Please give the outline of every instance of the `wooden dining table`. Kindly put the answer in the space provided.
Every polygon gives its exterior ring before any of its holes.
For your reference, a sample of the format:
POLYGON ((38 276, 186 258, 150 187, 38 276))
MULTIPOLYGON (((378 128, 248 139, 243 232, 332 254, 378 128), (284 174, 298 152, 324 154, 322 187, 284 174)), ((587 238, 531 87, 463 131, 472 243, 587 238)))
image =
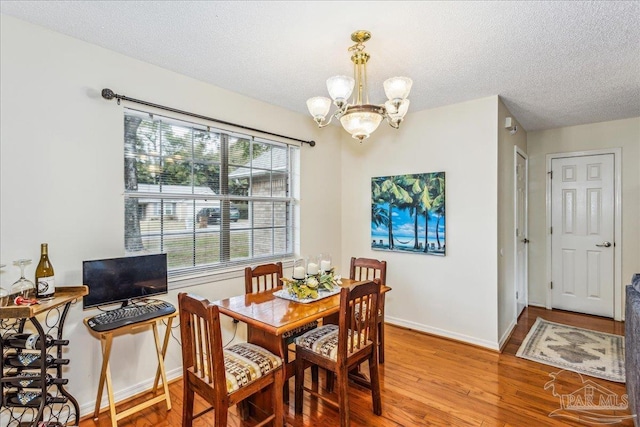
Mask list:
MULTIPOLYGON (((336 323, 340 305, 340 293, 310 302, 299 302, 277 296, 273 293, 284 288, 281 287, 266 291, 236 296, 213 302, 219 306, 219 311, 224 314, 247 324, 247 341, 263 347, 283 358, 288 349, 281 335, 314 321, 322 319, 335 319, 330 323, 336 323)), ((294 362, 290 362, 286 367, 286 381, 295 374, 294 362)), ((350 279, 341 279, 340 287, 348 287, 361 282, 350 279)), ((392 289, 384 284, 381 289, 381 303, 383 303, 385 294, 392 289)), ((259 399, 266 404, 269 399, 259 399)))

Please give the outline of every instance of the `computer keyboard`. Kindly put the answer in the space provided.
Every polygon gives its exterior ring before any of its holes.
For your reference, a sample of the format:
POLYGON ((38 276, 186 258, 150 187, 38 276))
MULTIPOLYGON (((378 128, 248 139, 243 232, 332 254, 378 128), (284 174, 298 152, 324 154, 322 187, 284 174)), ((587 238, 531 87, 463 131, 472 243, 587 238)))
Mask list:
POLYGON ((158 300, 153 300, 145 302, 143 301, 99 314, 87 320, 87 324, 95 331, 100 332, 112 330, 123 326, 140 322, 170 314, 175 312, 175 307, 171 304, 167 302, 158 300))

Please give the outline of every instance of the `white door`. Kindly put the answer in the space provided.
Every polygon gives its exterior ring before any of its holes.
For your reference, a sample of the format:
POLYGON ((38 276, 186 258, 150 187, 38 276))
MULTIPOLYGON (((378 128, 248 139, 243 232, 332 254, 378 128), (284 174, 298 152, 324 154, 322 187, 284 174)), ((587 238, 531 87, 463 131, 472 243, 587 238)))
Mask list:
POLYGON ((614 309, 614 154, 601 154, 552 159, 551 166, 552 228, 551 232, 552 268, 552 307, 573 311, 609 317, 613 317, 614 309))
POLYGON ((528 169, 527 155, 516 150, 515 157, 516 183, 515 187, 516 213, 515 223, 516 227, 516 262, 515 271, 517 318, 528 304, 528 234, 527 207, 528 201, 527 197, 528 169))

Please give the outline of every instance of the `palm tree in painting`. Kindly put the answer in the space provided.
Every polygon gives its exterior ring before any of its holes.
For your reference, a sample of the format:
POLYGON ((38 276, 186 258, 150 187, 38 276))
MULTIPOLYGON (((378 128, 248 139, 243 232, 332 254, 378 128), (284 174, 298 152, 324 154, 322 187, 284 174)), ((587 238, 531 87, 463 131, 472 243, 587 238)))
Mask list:
POLYGON ((382 207, 376 203, 371 203, 371 220, 375 226, 383 225, 387 226, 389 222, 388 212, 382 207))
POLYGON ((439 227, 441 219, 445 216, 445 204, 444 181, 444 177, 442 173, 433 174, 435 175, 432 180, 433 184, 432 188, 433 202, 433 213, 437 215, 436 232, 436 237, 438 248, 438 250, 442 249, 439 233, 439 227))
POLYGON ((387 223, 388 229, 389 249, 393 249, 394 245, 393 228, 393 206, 397 207, 401 204, 410 202, 411 198, 409 194, 402 186, 403 176, 377 177, 372 183, 372 192, 374 203, 385 204, 387 205, 387 223))
MULTIPOLYGON (((424 175, 425 186, 424 203, 425 229, 425 246, 424 251, 425 253, 429 252, 428 231, 428 223, 432 213, 435 213, 436 207, 436 200, 441 191, 440 182, 437 177, 441 175, 440 173, 429 173, 424 175)), ((439 240, 437 225, 436 227, 436 239, 439 240)))
POLYGON ((411 196, 411 201, 402 205, 404 207, 409 210, 410 216, 414 221, 414 250, 419 250, 418 223, 419 216, 424 213, 424 210, 430 208, 430 198, 425 174, 418 174, 416 175, 405 175, 403 179, 403 185, 405 189, 411 196))

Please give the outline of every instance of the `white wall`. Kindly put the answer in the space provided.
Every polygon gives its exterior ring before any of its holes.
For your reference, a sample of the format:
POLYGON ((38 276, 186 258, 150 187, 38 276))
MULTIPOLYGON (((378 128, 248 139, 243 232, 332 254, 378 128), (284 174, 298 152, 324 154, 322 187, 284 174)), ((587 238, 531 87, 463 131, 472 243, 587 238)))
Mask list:
POLYGON ((497 179, 498 157, 497 149, 498 97, 493 96, 450 106, 408 114, 399 132, 383 123, 373 136, 361 144, 347 136, 343 141, 342 164, 342 264, 346 266, 351 256, 366 257, 388 260, 387 282, 393 289, 386 297, 386 318, 388 322, 496 349, 497 345, 497 179), (446 176, 446 257, 370 250, 371 177, 444 171, 446 176))
MULTIPOLYGON (((530 210, 529 221, 530 230, 529 275, 529 303, 537 305, 545 306, 548 286, 546 264, 547 260, 546 241, 548 227, 546 223, 546 154, 560 153, 621 147, 622 153, 622 241, 615 244, 622 246, 622 287, 629 283, 633 273, 640 272, 640 117, 627 119, 533 132, 528 133, 529 175, 530 182, 529 201, 530 210)), ((624 301, 623 289, 615 289, 621 293, 624 301)))
MULTIPOLYGON (((103 100, 98 93, 105 87, 120 94, 298 138, 317 140, 316 148, 301 147, 301 251, 302 255, 329 252, 341 259, 340 169, 332 166, 339 162, 341 149, 337 128, 318 130, 310 118, 242 96, 3 15, 1 19, 0 48, 0 262, 8 265, 0 272, 0 284, 7 289, 20 273, 11 263, 14 259, 29 258, 35 261, 27 270, 28 277, 33 277, 41 242, 48 242, 58 286, 80 285, 82 260, 124 255, 123 154, 123 108, 112 101, 103 100), (328 201, 336 208, 326 209, 328 201)), ((68 389, 79 401, 84 415, 93 409, 101 361, 99 342, 91 337, 81 321, 96 312, 83 310, 79 301, 70 311, 63 334, 72 341, 64 354, 72 360, 64 372, 70 379, 68 389)), ((152 334, 148 332, 116 338, 114 345, 111 369, 117 400, 150 387, 154 375, 152 334)), ((244 293, 242 280, 238 278, 181 289, 197 293, 212 300, 244 293)), ((172 339, 167 357, 167 369, 172 376, 180 374, 180 346, 172 339)), ((177 305, 177 292, 172 290, 166 299, 177 305)), ((231 337, 231 322, 226 322, 225 336, 231 337)))
POLYGON ((505 343, 516 324, 516 308, 515 294, 516 290, 515 281, 515 246, 514 242, 515 228, 515 218, 514 213, 515 209, 514 180, 515 171, 514 164, 514 147, 517 146, 526 152, 527 134, 505 106, 501 100, 498 104, 498 121, 497 125, 498 133, 498 296, 498 336, 501 347, 505 343), (504 126, 506 117, 512 117, 518 128, 517 134, 512 135, 504 126))

